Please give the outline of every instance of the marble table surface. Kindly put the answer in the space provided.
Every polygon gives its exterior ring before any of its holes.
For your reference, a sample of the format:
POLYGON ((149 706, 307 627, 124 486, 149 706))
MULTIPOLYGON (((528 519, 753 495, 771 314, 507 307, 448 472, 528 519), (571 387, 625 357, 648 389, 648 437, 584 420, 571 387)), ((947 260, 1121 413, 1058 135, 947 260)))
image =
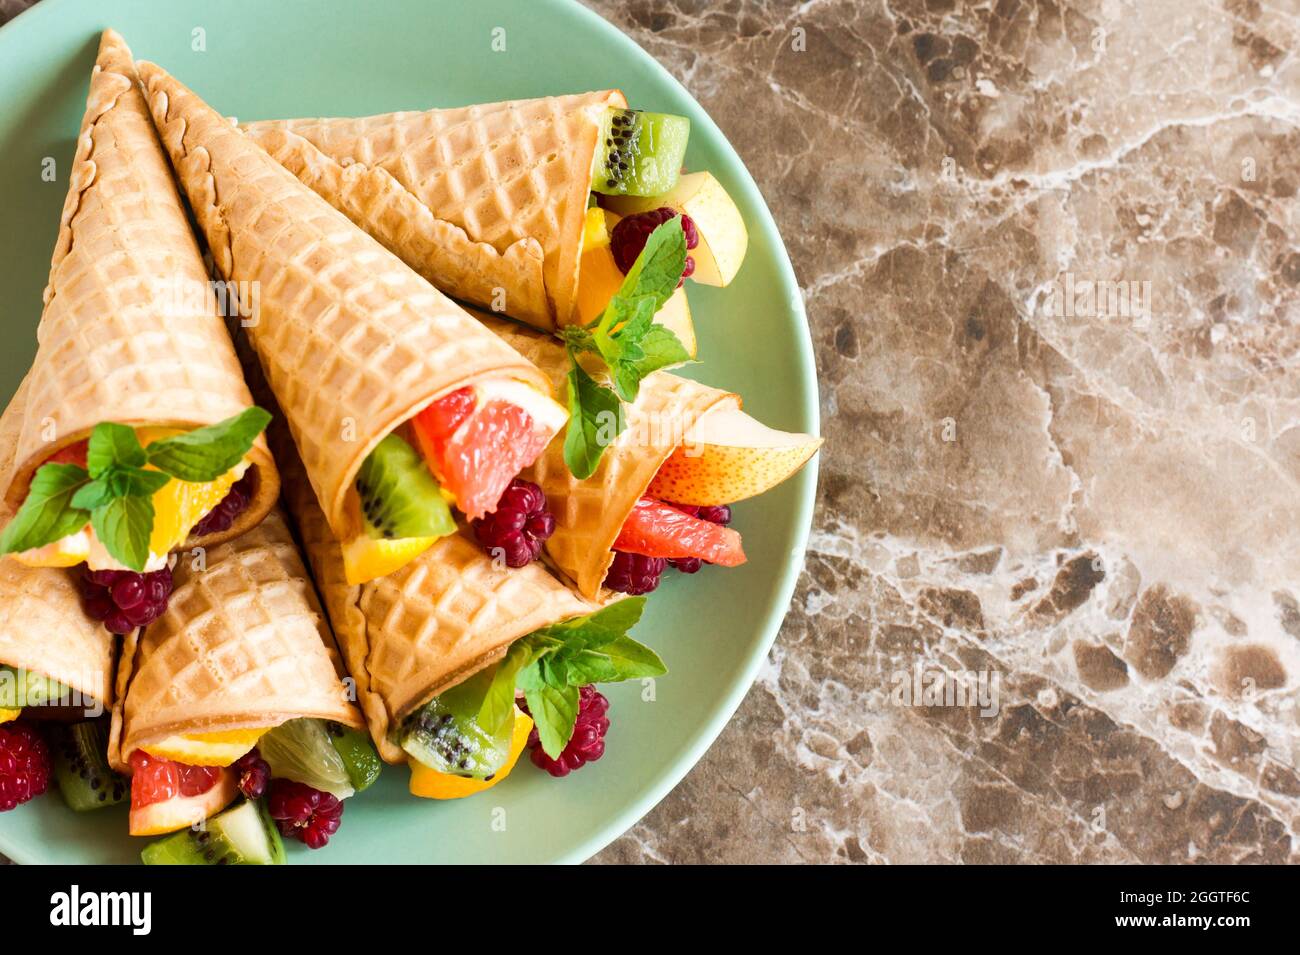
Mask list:
MULTIPOLYGON (((696 769, 638 825, 595 858, 599 862, 1300 862, 1300 207, 1300 15, 1291 0, 1067 0, 1062 4, 944 0, 585 0, 659 59, 707 108, 752 171, 779 224, 804 291, 819 369, 825 447, 811 549, 779 640, 738 713, 696 769)), ((27 3, 0 0, 0 20, 27 3)))

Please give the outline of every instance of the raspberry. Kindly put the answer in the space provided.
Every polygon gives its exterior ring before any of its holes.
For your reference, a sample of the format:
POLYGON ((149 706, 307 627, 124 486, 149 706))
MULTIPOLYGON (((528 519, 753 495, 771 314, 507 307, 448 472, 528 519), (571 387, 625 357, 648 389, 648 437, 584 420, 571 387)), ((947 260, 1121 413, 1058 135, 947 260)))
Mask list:
POLYGON ((108 570, 94 571, 84 568, 79 584, 83 609, 93 619, 102 621, 110 632, 124 634, 149 623, 161 616, 166 610, 173 585, 171 570, 166 566, 157 571, 142 574, 129 571, 108 570))
POLYGON ((475 537, 489 554, 502 557, 508 567, 517 568, 525 566, 539 557, 544 543, 553 534, 556 524, 555 518, 546 508, 546 498, 539 485, 516 478, 511 481, 499 500, 495 511, 472 522, 475 537))
POLYGON ((654 591, 660 583, 660 578, 666 566, 666 559, 618 551, 614 551, 615 556, 604 581, 604 586, 612 590, 632 595, 641 595, 654 591))
POLYGON ((23 722, 0 723, 0 811, 8 811, 46 791, 50 773, 50 757, 44 740, 34 726, 23 722))
POLYGON ((270 767, 260 756, 255 747, 234 763, 232 767, 237 777, 239 789, 247 799, 258 799, 265 790, 270 780, 270 767))
POLYGON ((271 816, 282 835, 296 838, 312 849, 323 848, 340 826, 344 805, 338 798, 301 783, 285 779, 276 779, 271 782, 267 805, 271 816))
MULTIPOLYGON (((610 236, 611 251, 618 267, 624 274, 628 273, 644 248, 649 236, 657 227, 680 214, 670 207, 661 207, 654 210, 625 217, 614 228, 610 236)), ((699 244, 698 231, 692 219, 682 212, 680 218, 688 249, 693 249, 699 244)), ((687 256, 682 278, 678 283, 679 288, 685 278, 694 273, 695 263, 692 257, 687 256)))
MULTIPOLYGON (((590 762, 600 759, 605 749, 604 738, 611 724, 606 715, 609 705, 608 699, 590 684, 580 688, 580 707, 572 737, 558 759, 550 758, 541 746, 538 732, 536 728, 531 731, 527 745, 530 749, 530 759, 537 767, 545 770, 554 777, 562 777, 590 762)), ((519 705, 527 712, 527 705, 521 701, 519 705)))
POLYGON ((703 506, 698 508, 696 515, 699 518, 719 525, 726 526, 730 524, 732 520, 732 515, 731 508, 726 505, 720 505, 716 506, 703 506))
POLYGON ((191 532, 191 536, 198 537, 225 531, 231 527, 234 521, 249 505, 254 494, 253 473, 251 467, 230 489, 225 497, 195 525, 191 532))
POLYGON ((669 558, 667 564, 682 573, 689 574, 695 574, 701 569, 703 562, 701 558, 697 557, 669 558))

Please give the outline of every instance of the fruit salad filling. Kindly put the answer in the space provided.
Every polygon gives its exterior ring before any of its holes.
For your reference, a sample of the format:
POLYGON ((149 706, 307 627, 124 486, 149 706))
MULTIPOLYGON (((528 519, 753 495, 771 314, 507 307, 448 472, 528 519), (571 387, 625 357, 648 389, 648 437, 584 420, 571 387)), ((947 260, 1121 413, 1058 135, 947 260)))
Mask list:
POLYGON ((515 381, 490 381, 455 391, 432 403, 412 420, 412 430, 428 465, 464 516, 473 521, 494 510, 509 484, 522 469, 532 464, 567 421, 567 413, 560 405, 528 385, 515 381))
POLYGON ((313 849, 324 847, 340 827, 344 800, 376 781, 382 764, 367 734, 321 719, 300 718, 272 727, 172 737, 131 754, 131 834, 138 835, 174 834, 145 848, 142 854, 147 864, 279 864, 285 862, 282 836, 296 839, 313 849), (203 830, 187 828, 206 819, 203 830))
MULTIPOLYGON (((343 545, 345 570, 349 583, 358 584, 392 572, 456 529, 452 504, 472 522, 489 517, 504 503, 513 515, 520 511, 518 495, 511 496, 511 483, 522 469, 532 464, 567 420, 566 409, 531 386, 514 380, 493 380, 457 389, 431 403, 406 425, 383 439, 364 461, 355 483, 363 532, 343 545)), ((512 529, 506 516, 485 533, 497 543, 510 566, 522 566, 536 539, 548 537, 554 523, 524 502, 523 523, 512 529)))
POLYGON ((745 563, 741 535, 727 526, 732 518, 730 507, 724 505, 696 506, 662 502, 650 497, 641 497, 633 508, 614 544, 615 557, 604 583, 607 589, 634 595, 649 593, 658 587, 663 572, 669 565, 687 574, 696 573, 704 563, 730 567, 745 563))
POLYGON ((639 619, 645 600, 632 598, 583 616, 549 626, 516 640, 501 663, 480 671, 429 700, 395 727, 392 738, 406 752, 412 771, 410 789, 414 795, 438 799, 460 798, 488 789, 509 774, 526 748, 531 750, 531 762, 558 778, 603 756, 609 703, 592 682, 617 682, 661 675, 667 671, 655 653, 626 634, 639 619))
MULTIPOLYGON (((248 452, 271 416, 259 407, 252 409, 218 424, 189 431, 160 427, 134 427, 108 422, 95 426, 89 438, 58 450, 35 471, 26 499, 0 537, 0 552, 31 566, 70 567, 84 562, 90 571, 130 571, 138 575, 164 569, 170 553, 192 537, 226 531, 253 500, 258 475, 248 452)), ((132 598, 117 608, 135 605, 132 598)))

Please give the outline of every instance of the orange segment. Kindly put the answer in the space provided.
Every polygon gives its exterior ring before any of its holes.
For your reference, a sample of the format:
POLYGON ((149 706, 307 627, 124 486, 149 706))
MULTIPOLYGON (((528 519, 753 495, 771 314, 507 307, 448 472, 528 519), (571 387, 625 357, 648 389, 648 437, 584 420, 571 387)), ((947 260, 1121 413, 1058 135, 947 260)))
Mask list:
POLYGON ((533 726, 531 718, 516 708, 509 756, 501 770, 488 780, 481 780, 441 773, 413 760, 411 766, 410 792, 417 796, 434 799, 456 799, 476 794, 494 786, 510 773, 524 749, 533 726))
POLYGON ((215 732, 204 734, 190 734, 174 736, 143 748, 151 756, 192 766, 229 766, 253 748, 269 728, 257 728, 215 732))
POLYGON ((386 576, 404 566, 433 545, 440 538, 428 537, 389 539, 375 539, 363 532, 342 545, 345 575, 348 584, 357 585, 386 576))
MULTIPOLYGON (((174 478, 155 493, 152 499, 155 512, 155 519, 149 547, 152 553, 160 555, 168 553, 187 539, 192 528, 222 500, 247 468, 247 463, 242 463, 212 482, 200 483, 185 482, 174 478)), ((137 428, 137 436, 143 447, 155 441, 181 433, 180 429, 153 427, 137 428)))
POLYGON ((21 713, 21 709, 0 708, 0 723, 8 722, 17 718, 21 713))

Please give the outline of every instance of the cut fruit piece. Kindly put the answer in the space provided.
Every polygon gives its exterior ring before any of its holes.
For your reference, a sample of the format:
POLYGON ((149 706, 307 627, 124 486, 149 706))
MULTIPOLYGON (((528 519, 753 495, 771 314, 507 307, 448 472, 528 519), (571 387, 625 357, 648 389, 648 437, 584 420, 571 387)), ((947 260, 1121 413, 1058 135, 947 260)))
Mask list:
POLYGON ((677 185, 689 137, 690 123, 686 117, 627 109, 611 108, 604 117, 592 175, 592 189, 603 194, 649 196, 669 192, 677 185))
POLYGON ((712 505, 729 504, 761 494, 785 480, 799 470, 819 448, 823 439, 806 434, 777 431, 764 425, 734 406, 728 405, 707 412, 687 431, 682 444, 661 467, 647 490, 649 496, 688 505, 712 505))
POLYGON ((376 539, 363 532, 342 545, 345 576, 348 584, 357 585, 385 576, 398 570, 434 544, 440 538, 434 537, 407 538, 394 540, 376 539))
POLYGON ((259 801, 242 801, 235 806, 210 819, 204 829, 181 832, 147 846, 141 853, 142 861, 147 865, 285 865, 285 854, 281 836, 266 810, 259 801))
POLYGON ((270 731, 259 741, 258 752, 271 768, 272 777, 292 780, 342 799, 348 798, 354 791, 345 761, 333 744, 323 720, 312 718, 299 718, 284 723, 270 731))
POLYGON ((58 681, 32 671, 0 665, 0 708, 20 710, 24 707, 52 707, 72 703, 72 690, 58 681))
POLYGON ((636 504, 624 524, 613 546, 615 550, 652 557, 679 559, 693 556, 720 566, 736 566, 745 562, 740 533, 733 530, 692 516, 665 503, 643 496, 636 504))
POLYGON ((0 723, 8 722, 17 718, 22 713, 21 709, 0 708, 0 723))
MULTIPOLYGON (((621 286, 625 277, 616 264, 609 245, 609 233, 622 217, 607 210, 588 210, 589 227, 584 235, 589 239, 595 232, 597 236, 590 245, 585 238, 580 268, 577 298, 578 321, 585 326, 596 320, 608 305, 611 299, 621 286), (599 231, 589 225, 593 212, 604 217, 604 224, 599 231), (603 243, 598 237, 603 234, 603 243)), ((697 353, 697 343, 691 314, 684 287, 677 289, 656 314, 655 321, 673 331, 693 359, 697 353)))
POLYGON ((55 776, 64 801, 74 811, 87 811, 117 804, 127 797, 130 781, 113 771, 107 762, 108 722, 104 719, 61 725, 52 725, 48 732, 55 776))
POLYGON ((74 443, 49 456, 43 463, 68 463, 75 464, 83 468, 87 466, 88 439, 74 443))
POLYGON ((437 400, 412 419, 412 429, 425 459, 466 518, 473 521, 493 511, 509 483, 523 469, 532 464, 567 421, 567 411, 553 399, 530 386, 514 380, 493 380, 457 390, 437 400))
POLYGON ((230 803, 238 793, 236 776, 230 768, 194 767, 150 756, 142 750, 136 750, 130 757, 132 772, 129 830, 131 835, 156 835, 189 827, 210 817, 230 803))
POLYGON ((654 321, 673 332, 692 359, 697 356, 697 342, 685 286, 676 289, 656 314, 654 321))
POLYGON ((357 474, 356 485, 367 534, 374 539, 392 540, 429 537, 438 538, 455 532, 456 526, 440 487, 419 455, 399 434, 388 434, 367 456, 357 474))
POLYGON ((747 250, 748 236, 743 218, 734 202, 714 176, 708 172, 682 174, 675 188, 662 194, 647 197, 619 196, 606 200, 606 206, 623 216, 649 211, 666 206, 688 215, 694 222, 700 238, 699 245, 690 252, 696 264, 692 279, 703 284, 725 286, 731 282, 741 267, 747 250))
MULTIPOLYGON (((187 482, 174 478, 152 495, 155 516, 149 547, 153 555, 164 555, 184 543, 193 527, 225 498, 230 489, 243 475, 250 465, 245 460, 213 481, 200 483, 187 482)), ((159 427, 142 427, 135 430, 141 446, 146 447, 153 442, 184 433, 181 429, 159 427)))
POLYGON ((72 567, 86 560, 90 553, 91 545, 91 535, 88 527, 58 540, 42 546, 13 554, 14 559, 25 565, 33 567, 72 567))
POLYGON ((476 719, 493 673, 490 669, 481 672, 436 697, 409 717, 403 729, 400 746, 416 761, 436 772, 485 780, 499 772, 509 758, 512 740, 510 724, 506 724, 500 733, 490 734, 476 719))
MULTIPOLYGON (((625 277, 616 264, 606 234, 604 243, 590 246, 585 245, 581 257, 577 295, 578 323, 584 325, 589 325, 598 318, 608 305, 612 297, 620 288, 625 277)), ((605 210, 596 209, 588 211, 588 220, 594 212, 603 220, 607 214, 605 210)))
POLYGON ((376 781, 382 769, 382 763, 368 733, 348 727, 333 721, 329 721, 324 724, 331 743, 343 761, 350 783, 356 792, 363 791, 376 781))
POLYGON ((478 779, 439 772, 412 758, 411 763, 410 793, 419 797, 444 800, 462 798, 490 789, 509 775, 525 748, 533 725, 532 719, 516 707, 514 717, 509 753, 505 763, 494 775, 486 779, 478 779))
POLYGON ((152 756, 194 766, 229 766, 254 747, 268 728, 254 728, 199 734, 177 735, 143 748, 152 756))

